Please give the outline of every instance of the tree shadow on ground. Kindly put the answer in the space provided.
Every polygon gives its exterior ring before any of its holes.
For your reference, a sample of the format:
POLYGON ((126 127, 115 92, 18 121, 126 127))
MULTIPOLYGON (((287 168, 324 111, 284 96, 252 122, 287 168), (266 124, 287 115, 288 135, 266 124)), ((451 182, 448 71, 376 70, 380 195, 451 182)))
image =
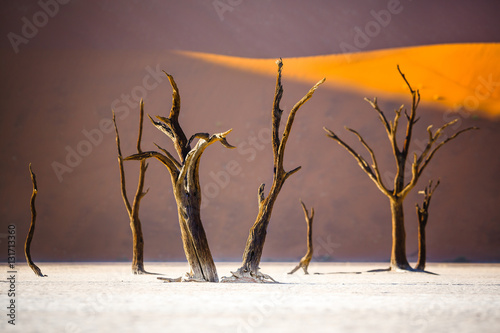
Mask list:
MULTIPOLYGON (((376 269, 370 270, 363 272, 329 272, 323 273, 315 272, 314 275, 322 275, 343 274, 356 274, 371 273, 392 272, 397 272, 389 268, 385 268, 383 269, 376 269)), ((411 269, 409 270, 401 270, 401 272, 409 272, 422 273, 439 276, 439 274, 428 271, 415 269, 411 269)))

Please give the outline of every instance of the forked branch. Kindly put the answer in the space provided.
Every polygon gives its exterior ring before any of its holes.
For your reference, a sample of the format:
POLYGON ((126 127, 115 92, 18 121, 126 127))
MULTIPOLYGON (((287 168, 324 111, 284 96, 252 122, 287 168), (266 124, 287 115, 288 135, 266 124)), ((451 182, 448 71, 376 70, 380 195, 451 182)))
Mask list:
MULTIPOLYGON (((113 121, 115 129, 116 140, 118 155, 118 161, 120 174, 121 194, 129 217, 133 240, 132 271, 135 274, 148 274, 144 268, 144 241, 141 222, 139 216, 139 209, 142 198, 146 195, 147 191, 144 191, 145 175, 148 165, 144 159, 140 161, 138 185, 133 201, 132 205, 131 205, 126 192, 126 182, 123 163, 123 159, 121 151, 119 134, 114 111, 113 112, 113 121)), ((136 146, 138 154, 142 154, 141 144, 143 128, 144 110, 144 104, 141 98, 140 105, 140 112, 138 136, 136 146)))
POLYGON ((397 132, 404 105, 396 110, 393 122, 389 121, 379 106, 375 97, 373 100, 365 99, 378 114, 379 118, 385 129, 393 149, 393 153, 396 163, 396 170, 393 190, 388 190, 383 183, 374 152, 359 133, 352 129, 346 128, 356 135, 361 143, 370 154, 372 161, 372 166, 359 154, 333 132, 325 128, 327 136, 335 140, 353 156, 361 168, 377 186, 390 200, 392 219, 392 236, 391 269, 401 269, 406 270, 411 269, 406 256, 406 235, 404 221, 403 202, 406 196, 416 185, 424 170, 440 148, 463 133, 477 127, 472 127, 461 130, 457 132, 438 143, 438 139, 443 135, 445 129, 457 121, 453 121, 445 124, 433 134, 431 125, 428 129, 429 138, 426 146, 420 155, 414 154, 411 166, 412 177, 408 182, 406 175, 407 163, 414 126, 418 120, 416 113, 420 100, 420 94, 418 90, 414 90, 398 66, 398 71, 409 89, 412 99, 410 111, 404 110, 407 122, 403 146, 400 151, 397 141, 397 132))
POLYGON ((155 116, 160 122, 155 121, 150 115, 149 117, 152 123, 172 140, 179 157, 180 163, 184 163, 184 161, 191 148, 186 136, 181 127, 178 120, 180 112, 181 99, 180 98, 179 90, 173 76, 163 71, 168 78, 172 88, 172 105, 168 118, 160 116, 155 116))
MULTIPOLYGON (((327 136, 333 139, 339 143, 343 147, 355 158, 361 168, 377 186, 384 194, 389 195, 390 192, 385 186, 382 182, 376 162, 375 155, 372 156, 374 163, 374 167, 377 171, 374 171, 367 161, 359 154, 333 132, 325 127, 322 128, 327 132, 327 136)), ((362 143, 365 142, 362 138, 355 130, 347 129, 356 134, 362 143)), ((366 143, 365 147, 369 150, 370 154, 374 153, 373 152, 366 143)))
MULTIPOLYGON (((297 112, 301 106, 311 98, 316 90, 321 84, 325 82, 326 78, 323 78, 315 84, 301 100, 295 104, 291 110, 287 120, 281 140, 278 151, 278 160, 281 161, 281 168, 282 166, 284 157, 284 153, 287 141, 289 137, 294 120, 297 112)), ((278 126, 279 129, 279 123, 278 126)), ((282 87, 281 90, 282 92, 282 87)))
POLYGON ((412 164, 412 178, 402 192, 402 196, 404 196, 415 187, 421 175, 432 159, 437 151, 443 146, 447 143, 456 138, 461 134, 468 131, 473 130, 478 130, 478 127, 470 127, 459 131, 448 137, 436 145, 437 141, 443 133, 443 130, 447 127, 455 123, 458 120, 454 120, 440 127, 433 135, 431 128, 432 128, 432 124, 428 129, 429 136, 429 140, 424 150, 418 158, 416 154, 414 156, 414 160, 412 164))
POLYGON ((274 281, 270 276, 263 274, 258 270, 267 233, 267 227, 270 220, 273 207, 279 193, 287 178, 299 170, 300 166, 286 172, 283 167, 284 155, 287 141, 289 137, 296 113, 304 103, 310 99, 319 85, 323 83, 325 79, 318 81, 299 102, 296 103, 290 112, 282 135, 280 138, 279 128, 283 111, 280 107, 280 103, 283 93, 283 87, 281 83, 281 76, 283 64, 281 58, 275 62, 278 66, 274 98, 272 112, 272 141, 274 172, 273 183, 266 197, 264 193, 264 183, 259 188, 258 193, 259 211, 256 219, 250 230, 244 251, 242 265, 236 272, 232 272, 233 276, 228 278, 224 278, 222 282, 265 282, 274 281))
POLYGON ((405 161, 409 151, 409 147, 411 142, 413 127, 418 120, 419 119, 415 120, 416 113, 420 100, 420 94, 418 90, 413 90, 413 89, 400 69, 399 65, 397 65, 398 71, 407 85, 409 89, 412 96, 412 103, 410 112, 409 116, 406 111, 405 112, 407 119, 407 127, 403 149, 401 152, 402 157, 405 161))
POLYGON ((421 208, 417 202, 416 209, 418 221, 418 244, 419 248, 418 253, 418 261, 416 267, 417 271, 418 270, 424 271, 426 263, 426 234, 425 229, 427 224, 429 212, 429 208, 432 196, 434 192, 439 185, 440 184, 440 180, 437 181, 436 185, 432 188, 433 183, 430 179, 428 186, 424 190, 418 193, 424 194, 424 200, 421 208))
POLYGON ((372 167, 371 165, 374 175, 375 173, 376 182, 379 187, 381 187, 382 192, 387 193, 389 193, 389 191, 383 183, 381 176, 376 158, 373 150, 372 149, 358 132, 352 129, 346 127, 347 130, 353 133, 357 136, 359 140, 365 148, 369 153, 371 157, 372 161, 372 167))
POLYGON ((432 196, 436 189, 439 185, 440 184, 440 180, 437 181, 434 187, 432 187, 434 181, 430 180, 428 186, 425 187, 424 191, 420 191, 419 194, 424 194, 424 198, 422 206, 422 209, 417 202, 416 207, 419 223, 421 226, 425 227, 427 223, 428 215, 428 211, 430 204, 432 196))

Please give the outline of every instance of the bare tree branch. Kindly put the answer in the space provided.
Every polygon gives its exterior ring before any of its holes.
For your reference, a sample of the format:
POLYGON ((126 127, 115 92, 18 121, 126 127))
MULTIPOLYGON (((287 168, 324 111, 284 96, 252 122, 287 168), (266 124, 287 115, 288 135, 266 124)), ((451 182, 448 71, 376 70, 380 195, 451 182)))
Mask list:
POLYGON ((176 160, 174 156, 170 154, 167 150, 159 146, 158 144, 154 143, 157 148, 163 152, 168 159, 172 161, 178 170, 180 170, 182 167, 180 163, 176 160))
MULTIPOLYGON (((407 85, 409 89, 412 96, 412 104, 411 108, 410 115, 407 115, 407 127, 403 149, 401 152, 402 156, 405 161, 408 154, 412 136, 412 132, 415 121, 416 110, 417 110, 420 99, 420 94, 418 90, 413 90, 413 89, 400 69, 399 65, 397 65, 398 71, 407 85)), ((404 174, 404 170, 400 171, 404 174)))
POLYGON ((369 152, 373 162, 372 166, 377 181, 377 185, 382 188, 382 192, 387 194, 389 191, 383 183, 378 166, 375 155, 373 151, 358 132, 354 130, 347 127, 346 128, 347 130, 353 133, 357 136, 359 140, 366 149, 369 152))
POLYGON ((141 148, 141 144, 143 128, 144 109, 144 102, 142 98, 141 97, 140 104, 140 114, 139 127, 137 143, 137 149, 138 153, 142 152, 141 148))
POLYGON ((209 139, 210 135, 209 133, 199 132, 201 133, 196 133, 192 135, 188 141, 187 145, 190 146, 193 140, 197 138, 207 140, 209 139))
POLYGON ((301 166, 299 166, 295 168, 288 172, 286 172, 285 177, 287 178, 289 177, 301 169, 301 166))
POLYGON ((272 129, 273 127, 272 139, 273 155, 275 160, 274 164, 277 165, 277 160, 276 160, 279 155, 278 151, 280 145, 279 128, 283 111, 280 108, 280 103, 283 93, 283 87, 281 83, 281 75, 283 64, 281 58, 275 62, 278 66, 278 71, 276 81, 275 93, 273 102, 272 121, 272 129), (274 131, 275 128, 279 130, 274 131))
POLYGON ((168 168, 172 176, 177 176, 180 170, 178 170, 176 165, 176 161, 172 160, 168 157, 158 152, 154 151, 148 151, 140 153, 134 154, 124 158, 124 160, 141 160, 153 157, 157 159, 168 168))
POLYGON ((113 118, 112 118, 114 125, 115 130, 116 142, 118 154, 118 160, 120 176, 121 191, 122 197, 123 198, 126 209, 129 215, 132 213, 132 208, 128 199, 126 192, 126 181, 123 164, 123 157, 122 157, 120 141, 118 129, 117 127, 115 114, 114 110, 112 110, 113 118))
POLYGON ((34 174, 30 162, 29 169, 33 186, 33 190, 30 203, 31 213, 31 222, 26 240, 24 249, 27 262, 29 266, 37 276, 43 277, 47 276, 42 273, 40 269, 32 260, 30 250, 32 240, 34 235, 36 220, 37 213, 35 207, 35 201, 38 191, 35 172, 34 174))
POLYGON ((167 76, 171 85, 173 93, 172 94, 172 105, 169 116, 168 118, 157 116, 157 118, 162 122, 156 122, 149 116, 154 125, 161 131, 171 138, 173 142, 181 163, 183 163, 187 155, 191 149, 185 134, 179 124, 178 119, 180 111, 180 94, 176 83, 173 77, 169 74, 163 71, 167 76))
POLYGON ((444 129, 449 126, 455 123, 459 119, 456 119, 452 121, 447 123, 437 130, 436 133, 433 133, 432 130, 433 125, 428 126, 427 131, 429 135, 429 138, 426 146, 417 160, 417 164, 420 165, 421 163, 425 158, 429 152, 433 147, 435 143, 439 138, 442 134, 444 129))
MULTIPOLYGON (((291 110, 287 120, 278 151, 279 160, 283 161, 285 148, 288 138, 290 134, 294 119, 296 113, 301 106, 311 98, 316 90, 321 84, 325 82, 326 78, 324 78, 317 82, 299 102, 297 102, 291 110)), ((282 162, 281 165, 282 167, 282 162)))
MULTIPOLYGON (((136 213, 136 217, 138 220, 138 214, 140 202, 146 193, 142 190, 144 189, 145 175, 148 165, 145 160, 140 160, 140 167, 138 183, 137 189, 134 198, 132 206, 132 212, 136 213)), ((141 147, 141 143, 143 127, 144 109, 144 103, 141 98, 140 105, 140 112, 139 125, 137 145, 136 144, 138 153, 142 153, 141 147)))
POLYGON ((198 171, 200 158, 205 149, 210 145, 218 141, 225 142, 224 146, 231 148, 237 148, 233 146, 228 144, 225 138, 233 129, 228 130, 228 131, 211 135, 209 138, 200 138, 195 146, 191 150, 186 157, 186 159, 178 177, 178 179, 183 179, 187 176, 188 187, 191 188, 199 187, 198 171))
POLYGON ((265 185, 263 182, 259 187, 258 192, 258 198, 259 208, 263 201, 264 201, 265 197, 264 191, 265 185))
POLYGON ((430 153, 429 155, 423 163, 418 172, 419 177, 421 175, 423 171, 429 163, 432 158, 438 150, 439 149, 445 144, 459 136, 461 134, 470 130, 477 130, 480 128, 476 127, 471 127, 464 129, 457 132, 440 143, 436 146, 434 148, 430 153))
POLYGON ((399 155, 401 153, 398 146, 397 141, 396 134, 400 117, 401 116, 401 112, 404 106, 403 105, 397 110, 395 110, 395 117, 393 121, 388 121, 383 112, 378 105, 377 98, 374 98, 373 101, 367 98, 363 99, 368 102, 372 107, 372 108, 376 110, 379 115, 379 119, 380 119, 385 129, 392 146, 395 155, 399 155))
POLYGON ((420 191, 419 194, 424 194, 424 200, 422 205, 422 209, 416 202, 417 213, 419 217, 419 220, 422 224, 425 227, 427 223, 428 209, 430 205, 431 199, 433 194, 439 185, 440 184, 440 180, 439 178, 434 187, 432 187, 434 181, 430 180, 428 185, 425 187, 424 191, 420 191), (424 217, 425 215, 425 219, 420 217, 424 217))
MULTIPOLYGON (((149 118, 155 127, 165 134, 173 141, 175 141, 175 137, 173 132, 172 132, 171 128, 164 123, 158 122, 153 119, 149 114, 148 116, 149 118)), ((168 121, 168 118, 164 118, 167 119, 168 121)))
POLYGON ((179 90, 173 76, 164 71, 163 71, 166 75, 167 76, 172 88, 173 93, 172 94, 172 103, 171 110, 169 115, 169 119, 173 121, 178 122, 178 118, 180 113, 180 104, 181 102, 180 97, 179 90))
POLYGON ((401 196, 405 197, 416 185, 419 179, 423 172, 434 156, 437 151, 444 145, 457 137, 461 134, 470 130, 477 130, 480 128, 474 127, 470 127, 459 131, 454 134, 438 144, 434 146, 437 140, 442 134, 442 130, 450 125, 456 121, 453 121, 444 125, 433 135, 429 125, 428 131, 430 135, 429 141, 426 146, 426 147, 419 158, 415 153, 414 160, 412 164, 412 178, 410 181, 401 192, 401 196))
POLYGON ((389 137, 390 136, 392 135, 391 129, 391 126, 382 110, 379 108, 376 96, 373 100, 373 101, 365 97, 364 100, 368 102, 372 107, 374 109, 378 112, 379 116, 379 118, 384 126, 389 137))
POLYGON ((333 132, 325 127, 323 129, 327 132, 327 136, 335 140, 351 154, 357 161, 362 170, 366 173, 382 192, 388 195, 389 191, 385 187, 383 184, 379 183, 376 175, 370 166, 362 156, 355 151, 347 144, 342 140, 333 132))

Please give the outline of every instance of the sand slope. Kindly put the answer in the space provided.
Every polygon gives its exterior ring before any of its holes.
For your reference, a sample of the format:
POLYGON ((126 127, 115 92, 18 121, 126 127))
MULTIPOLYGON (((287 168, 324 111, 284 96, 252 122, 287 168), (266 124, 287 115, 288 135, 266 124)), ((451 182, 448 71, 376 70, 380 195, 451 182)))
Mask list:
MULTIPOLYGON (((396 70, 396 64, 410 78, 412 87, 420 90, 423 101, 432 101, 449 108, 466 108, 470 111, 476 111, 492 116, 500 116, 500 70, 498 66, 500 59, 500 44, 495 43, 479 44, 456 44, 421 46, 354 53, 294 58, 285 58, 287 78, 307 82, 314 82, 323 76, 327 78, 326 85, 348 88, 365 93, 376 92, 377 96, 406 96, 407 87, 396 70)), ((255 59, 190 52, 179 52, 188 56, 224 66, 250 72, 269 75, 274 75, 275 69, 270 59, 255 59)))

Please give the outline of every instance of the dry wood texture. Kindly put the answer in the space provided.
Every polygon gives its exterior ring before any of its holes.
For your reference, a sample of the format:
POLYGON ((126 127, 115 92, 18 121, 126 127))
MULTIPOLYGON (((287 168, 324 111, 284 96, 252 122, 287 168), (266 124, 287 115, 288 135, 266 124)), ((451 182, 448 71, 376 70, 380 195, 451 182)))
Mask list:
POLYGON ((434 192, 440 183, 439 179, 433 189, 433 183, 431 179, 428 185, 423 191, 418 192, 424 194, 424 200, 421 209, 417 202, 416 206, 416 210, 418 221, 418 244, 419 248, 418 255, 418 260, 415 268, 418 270, 425 270, 426 260, 426 235, 425 230, 427 223, 429 212, 429 208, 432 196, 434 192))
POLYGON ((280 139, 279 128, 283 111, 279 108, 283 92, 283 87, 281 83, 281 75, 283 63, 280 58, 277 62, 278 68, 274 99, 272 111, 272 144, 274 160, 274 172, 273 183, 267 197, 264 193, 264 184, 261 184, 258 190, 259 211, 255 222, 251 228, 249 234, 244 251, 242 265, 236 272, 232 272, 232 277, 225 278, 223 282, 259 282, 274 281, 270 276, 263 274, 259 271, 259 266, 266 237, 268 225, 270 221, 272 211, 274 204, 283 185, 288 178, 300 169, 300 166, 290 171, 285 171, 283 166, 285 147, 288 140, 296 113, 305 102, 310 99, 315 91, 326 79, 323 79, 316 83, 302 99, 294 105, 290 112, 281 138, 280 139))
POLYGON ((39 267, 32 261, 31 254, 30 249, 31 251, 31 243, 34 235, 36 219, 37 215, 35 207, 35 201, 38 191, 37 187, 36 176, 32 169, 31 164, 29 164, 29 169, 33 186, 32 194, 30 202, 31 216, 31 222, 27 237, 25 243, 24 252, 25 250, 25 256, 28 264, 35 274, 41 277, 47 276, 41 272, 39 267))
POLYGON ((398 71, 409 89, 412 99, 410 113, 403 111, 407 121, 406 132, 402 148, 397 143, 397 130, 404 106, 395 111, 394 121, 388 121, 384 113, 380 108, 375 97, 373 100, 365 99, 378 114, 388 136, 396 162, 396 171, 393 190, 386 186, 383 182, 374 152, 357 131, 346 127, 346 129, 355 135, 371 156, 371 165, 359 154, 329 129, 324 128, 328 136, 336 141, 350 153, 357 161, 361 168, 384 194, 389 198, 392 217, 392 246, 390 268, 394 269, 412 270, 406 258, 406 235, 404 221, 403 202, 408 193, 415 187, 424 170, 440 148, 445 144, 454 139, 459 135, 467 131, 478 128, 474 127, 463 129, 447 137, 438 143, 446 128, 454 124, 457 119, 445 124, 434 132, 432 130, 432 125, 427 128, 428 136, 428 141, 424 149, 420 154, 414 153, 411 169, 412 174, 410 180, 406 181, 405 173, 412 137, 413 128, 418 119, 416 114, 420 99, 420 94, 418 90, 413 90, 406 78, 398 66, 398 71))
POLYGON ((303 258, 302 258, 297 266, 290 272, 287 274, 294 274, 298 269, 302 268, 305 274, 309 274, 308 271, 308 267, 313 255, 312 227, 313 223, 314 213, 314 208, 311 208, 311 213, 310 215, 304 203, 300 200, 301 205, 304 212, 306 222, 307 226, 307 251, 303 258))
MULTIPOLYGON (((218 141, 227 148, 235 148, 226 141, 226 137, 231 130, 221 133, 210 135, 206 133, 197 133, 191 136, 188 140, 179 123, 180 103, 180 94, 173 77, 165 72, 173 89, 171 110, 168 117, 157 116, 158 122, 149 116, 152 123, 172 140, 178 156, 178 160, 166 150, 157 145, 161 152, 153 151, 142 152, 129 156, 124 160, 143 160, 153 157, 159 160, 168 170, 171 176, 174 196, 177 204, 179 221, 185 254, 191 270, 182 281, 201 281, 218 282, 218 276, 200 216, 201 199, 201 190, 199 180, 199 165, 202 154, 208 146, 218 141), (191 143, 198 137, 196 145, 191 149, 191 143)), ((179 279, 169 279, 175 282, 179 279)))
MULTIPOLYGON (((137 188, 132 205, 131 205, 126 192, 126 183, 120 144, 120 140, 114 112, 113 110, 113 121, 115 129, 117 149, 118 153, 118 160, 120 175, 121 193, 127 212, 129 216, 130 226, 132 232, 133 244, 132 271, 135 274, 147 274, 144 268, 144 240, 141 222, 139 218, 139 208, 141 200, 146 194, 143 189, 144 189, 145 174, 148 166, 145 160, 140 160, 139 177, 137 188)), ((143 99, 140 100, 140 113, 138 137, 136 146, 138 153, 142 152, 141 147, 141 143, 143 127, 144 107, 143 99)))

